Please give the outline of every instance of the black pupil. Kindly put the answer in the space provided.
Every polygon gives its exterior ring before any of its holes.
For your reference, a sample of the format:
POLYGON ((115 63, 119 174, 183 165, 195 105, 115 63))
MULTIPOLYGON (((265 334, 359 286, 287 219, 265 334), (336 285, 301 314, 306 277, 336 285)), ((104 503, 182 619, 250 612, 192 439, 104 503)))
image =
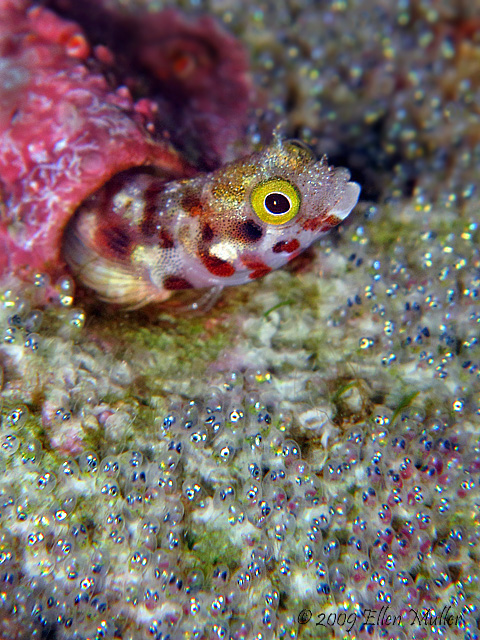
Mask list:
POLYGON ((265 197, 264 204, 267 211, 272 214, 283 214, 287 213, 290 209, 291 205, 289 199, 282 193, 275 192, 271 193, 265 197))

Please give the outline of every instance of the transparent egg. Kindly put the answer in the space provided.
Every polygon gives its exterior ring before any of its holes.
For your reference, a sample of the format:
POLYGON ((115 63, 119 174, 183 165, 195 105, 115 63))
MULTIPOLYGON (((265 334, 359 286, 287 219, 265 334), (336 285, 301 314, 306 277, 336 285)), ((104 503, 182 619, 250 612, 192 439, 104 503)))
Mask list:
POLYGON ((222 382, 222 387, 224 391, 229 392, 243 388, 244 379, 242 373, 238 371, 234 370, 229 372, 224 375, 222 382))
POLYGON ((31 438, 26 441, 22 441, 20 451, 22 464, 29 469, 35 469, 38 465, 43 457, 43 453, 42 446, 39 440, 31 438))
POLYGON ((234 527, 242 524, 245 520, 246 516, 245 511, 241 504, 237 501, 231 503, 228 507, 227 512, 227 519, 230 526, 234 527))
POLYGON ((259 465, 255 462, 250 462, 248 465, 248 472, 251 477, 256 480, 259 480, 261 477, 261 471, 259 465))
POLYGON ((185 582, 185 592, 188 594, 194 594, 199 592, 204 586, 205 580, 203 573, 200 568, 189 572, 187 575, 185 582))
POLYGON ((263 494, 261 482, 256 482, 252 480, 244 483, 242 487, 241 492, 239 492, 239 499, 247 505, 253 506, 257 504, 261 499, 263 494))
POLYGON ((179 463, 181 458, 181 454, 174 448, 170 449, 163 452, 154 462, 153 467, 155 467, 163 474, 168 473, 170 474, 174 473, 179 463))
POLYGON ((181 501, 173 500, 168 500, 165 505, 165 514, 163 518, 164 523, 171 527, 175 527, 182 521, 184 516, 185 510, 181 501))
POLYGON ((265 565, 263 561, 259 559, 253 559, 247 564, 247 569, 253 581, 259 580, 264 576, 265 572, 265 565))
POLYGON ((98 638, 103 640, 105 638, 115 638, 115 626, 112 620, 105 620, 105 616, 109 609, 108 602, 108 597, 106 593, 101 592, 92 596, 89 604, 93 611, 94 615, 98 614, 101 620, 98 624, 96 631, 98 638))
POLYGON ((42 311, 38 309, 34 309, 25 315, 23 322, 24 329, 28 333, 33 333, 37 332, 40 328, 42 324, 44 315, 42 311))
POLYGON ((67 326, 71 328, 74 332, 79 331, 84 327, 86 320, 86 314, 84 310, 80 308, 71 308, 68 312, 65 319, 67 326))
POLYGON ((341 563, 335 563, 330 566, 329 573, 329 583, 331 592, 338 596, 342 594, 346 591, 349 574, 348 569, 341 563))
POLYGON ((183 410, 181 418, 181 422, 182 428, 186 431, 193 429, 198 425, 199 421, 199 408, 196 404, 192 402, 186 406, 183 410))
POLYGON ((293 568, 295 564, 292 559, 287 556, 282 556, 279 560, 278 571, 278 575, 281 582, 285 586, 289 586, 293 573, 293 568))
POLYGON ((124 481, 126 489, 134 488, 140 491, 144 491, 148 483, 148 467, 143 465, 138 467, 132 468, 125 470, 122 469, 122 474, 124 481))
POLYGON ((98 488, 99 493, 103 500, 104 500, 111 506, 115 504, 115 502, 121 498, 121 493, 118 481, 115 478, 113 479, 108 478, 103 480, 103 483, 99 477, 96 484, 98 488))
POLYGON ((77 500, 76 495, 72 493, 68 493, 63 495, 59 501, 51 508, 51 512, 54 518, 57 523, 63 523, 68 517, 75 509, 77 500))
POLYGON ((232 441, 224 440, 221 442, 216 443, 214 449, 218 460, 223 463, 227 463, 231 461, 234 457, 236 452, 236 448, 232 441))
POLYGON ((74 459, 69 459, 62 462, 57 473, 59 480, 66 482, 70 480, 76 479, 77 481, 81 477, 79 465, 74 459))
POLYGON ((2 421, 2 429, 13 429, 17 430, 24 426, 29 417, 30 413, 28 409, 25 405, 17 405, 8 412, 4 417, 2 421))
POLYGON ((16 327, 9 326, 3 333, 3 341, 5 344, 12 345, 17 344, 21 338, 21 334, 16 327))
POLYGON ((104 458, 100 463, 98 472, 100 477, 116 478, 119 475, 121 463, 118 456, 111 455, 104 458))
POLYGON ((238 569, 233 575, 231 579, 232 583, 236 586, 236 588, 239 592, 244 593, 250 589, 252 582, 251 576, 249 572, 241 569, 238 569))
POLYGON ((182 488, 182 495, 193 505, 197 507, 204 508, 207 506, 207 499, 208 495, 203 487, 196 481, 192 479, 188 479, 183 482, 182 488))
POLYGON ((23 319, 21 315, 17 313, 12 315, 8 316, 7 322, 10 327, 14 327, 16 329, 22 329, 23 327, 23 319))
POLYGON ((138 528, 138 540, 141 545, 151 551, 155 551, 157 544, 157 538, 160 532, 160 522, 158 518, 151 516, 142 520, 138 528))
POLYGON ((205 411, 206 409, 207 414, 221 414, 223 408, 224 402, 224 394, 218 387, 212 387, 207 390, 204 401, 205 411))
POLYGON ((285 440, 283 444, 282 455, 285 460, 285 465, 287 468, 294 464, 301 457, 301 453, 299 445, 293 440, 285 440))
POLYGON ((74 543, 72 539, 68 536, 59 536, 55 541, 51 551, 54 557, 56 562, 62 562, 72 554, 74 549, 74 543))
POLYGON ((214 507, 222 509, 234 502, 235 498, 235 491, 234 487, 230 484, 226 484, 220 486, 216 488, 214 493, 213 500, 214 507))
MULTIPOLYGON (((144 491, 139 489, 134 488, 130 488, 125 491, 124 500, 129 513, 131 517, 137 517, 142 515, 144 510, 144 491)), ((118 499, 118 492, 114 499, 118 499)))
POLYGON ((28 351, 33 352, 37 352, 41 348, 42 344, 42 338, 36 333, 31 333, 26 336, 24 342, 24 346, 28 351))
POLYGON ((77 549, 83 549, 88 546, 89 543, 87 527, 82 523, 74 524, 70 527, 69 531, 69 535, 74 541, 75 545, 77 549))
POLYGON ((127 451, 119 456, 122 472, 128 474, 130 470, 135 469, 142 467, 143 463, 143 454, 139 451, 127 451))
POLYGON ((440 593, 452 585, 452 579, 447 565, 445 561, 436 555, 431 555, 427 560, 427 564, 431 579, 437 592, 440 593))
POLYGON ((213 624, 207 626, 207 635, 208 640, 228 640, 230 636, 229 631, 229 624, 225 621, 217 622, 213 624))
POLYGON ((275 611, 278 609, 280 597, 280 594, 278 590, 272 586, 265 589, 262 593, 262 598, 266 605, 271 609, 275 611))
POLYGON ((252 625, 250 621, 246 619, 242 618, 236 618, 231 622, 230 631, 230 636, 232 640, 247 640, 251 637, 251 633, 252 625))
POLYGON ((323 554, 326 561, 330 564, 337 561, 339 557, 340 553, 340 542, 335 536, 331 536, 324 540, 323 549, 323 554))
POLYGON ((44 552, 46 548, 47 543, 47 539, 44 531, 40 528, 35 528, 29 532, 26 537, 26 549, 31 555, 35 557, 44 552))
POLYGON ((224 586, 229 582, 230 576, 230 571, 226 564, 221 564, 214 567, 212 574, 212 582, 215 587, 220 588, 224 586))
POLYGON ((147 549, 142 547, 134 551, 130 556, 128 560, 128 567, 129 571, 140 574, 144 574, 152 557, 151 552, 147 549))
POLYGON ((57 484, 57 480, 55 475, 52 472, 46 471, 37 475, 34 481, 34 486, 37 491, 43 494, 47 494, 51 493, 57 484))
POLYGON ((38 272, 34 274, 33 279, 33 283, 36 288, 45 290, 49 287, 50 283, 50 277, 49 275, 45 273, 38 272))
POLYGON ((79 456, 78 461, 78 465, 80 470, 82 474, 88 474, 92 475, 97 473, 99 466, 100 461, 98 456, 95 452, 91 451, 86 451, 79 456))
POLYGON ((55 288, 57 292, 58 296, 58 300, 61 306, 66 307, 72 307, 74 300, 75 284, 72 278, 68 276, 62 276, 55 284, 55 288))
POLYGON ((168 530, 162 539, 161 544, 162 547, 171 551, 179 551, 181 547, 181 542, 183 539, 183 531, 177 527, 173 527, 172 529, 168 530))
POLYGON ((213 618, 217 618, 225 615, 227 611, 227 603, 226 598, 223 594, 215 593, 208 597, 206 606, 210 616, 213 618))
POLYGON ((21 315, 25 313, 28 309, 28 303, 26 299, 19 295, 12 289, 7 289, 0 292, 0 307, 8 311, 12 315, 16 314, 21 315))
POLYGON ((189 440, 192 445, 199 448, 204 447, 207 443, 209 436, 208 431, 206 427, 201 427, 197 426, 197 427, 193 429, 189 435, 189 440))
POLYGON ((72 415, 70 410, 64 407, 59 407, 55 412, 53 419, 54 423, 59 424, 61 424, 71 420, 72 415))
POLYGON ((20 444, 20 441, 18 437, 12 433, 8 433, 0 436, 0 450, 3 454, 7 456, 11 456, 15 454, 19 448, 20 444))
POLYGON ((207 440, 213 440, 223 432, 224 428, 224 416, 219 413, 212 413, 208 415, 203 424, 207 431, 207 440))
POLYGON ((282 542, 294 534, 296 527, 296 519, 294 516, 283 511, 280 511, 273 514, 268 527, 269 534, 275 541, 282 542))

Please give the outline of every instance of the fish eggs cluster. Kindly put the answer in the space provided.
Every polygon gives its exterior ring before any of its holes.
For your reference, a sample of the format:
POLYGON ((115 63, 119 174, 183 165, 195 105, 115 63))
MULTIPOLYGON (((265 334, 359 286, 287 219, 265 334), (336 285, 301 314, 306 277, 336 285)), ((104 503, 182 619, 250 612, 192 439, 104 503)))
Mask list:
MULTIPOLYGON (((420 621, 429 613, 449 604, 457 617, 448 637, 477 638, 479 570, 473 552, 478 544, 480 446, 477 433, 453 420, 424 420, 413 412, 394 413, 386 407, 376 407, 367 420, 335 433, 326 451, 320 441, 326 424, 306 440, 301 427, 310 416, 281 409, 273 376, 266 371, 250 370, 216 376, 216 383, 199 398, 174 401, 166 413, 157 415, 157 438, 150 448, 111 453, 88 450, 66 459, 53 454, 31 435, 33 417, 25 404, 4 408, 1 425, 0 536, 0 631, 9 638, 54 638, 254 639, 296 638, 301 626, 305 637, 414 638, 432 637, 420 621), (369 611, 380 612, 385 605, 400 618, 396 628, 372 623, 369 611), (330 624, 315 627, 316 616, 308 623, 299 616, 304 610, 329 616, 330 624), (462 500, 462 516, 454 517, 448 504, 462 500), (411 610, 418 612, 420 622, 410 631, 411 610)), ((431 629, 439 638, 445 631, 445 623, 431 629)))

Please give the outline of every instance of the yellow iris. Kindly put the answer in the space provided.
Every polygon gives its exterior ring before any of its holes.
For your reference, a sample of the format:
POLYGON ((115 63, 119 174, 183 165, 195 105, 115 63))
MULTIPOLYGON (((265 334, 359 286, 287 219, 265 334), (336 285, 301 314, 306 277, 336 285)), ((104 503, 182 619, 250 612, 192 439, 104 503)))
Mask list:
POLYGON ((266 223, 277 225, 283 224, 295 217, 299 210, 301 201, 300 193, 294 185, 288 181, 282 178, 273 178, 257 184, 250 195, 252 207, 259 218, 266 223))

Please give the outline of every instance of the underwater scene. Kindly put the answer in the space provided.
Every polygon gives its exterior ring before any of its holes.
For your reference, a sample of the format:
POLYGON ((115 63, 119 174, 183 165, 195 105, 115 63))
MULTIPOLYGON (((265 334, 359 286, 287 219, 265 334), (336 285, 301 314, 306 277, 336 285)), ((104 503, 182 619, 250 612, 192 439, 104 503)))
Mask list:
POLYGON ((479 639, 480 631, 480 0, 245 0, 0 0, 0 640, 384 640, 479 639))

